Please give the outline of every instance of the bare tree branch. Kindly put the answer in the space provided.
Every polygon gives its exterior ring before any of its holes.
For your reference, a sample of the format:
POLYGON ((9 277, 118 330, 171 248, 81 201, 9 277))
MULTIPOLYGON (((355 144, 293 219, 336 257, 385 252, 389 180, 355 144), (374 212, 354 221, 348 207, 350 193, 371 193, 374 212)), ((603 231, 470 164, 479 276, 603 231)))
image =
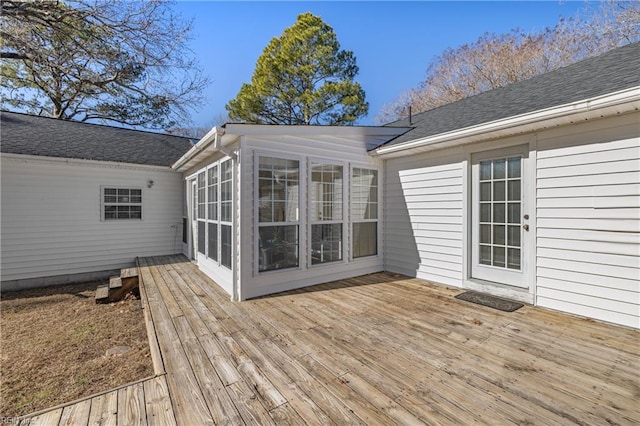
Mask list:
POLYGON ((189 121, 189 111, 201 103, 203 90, 208 84, 208 79, 202 74, 188 45, 192 25, 175 14, 165 0, 150 0, 142 2, 115 2, 107 0, 72 0, 68 2, 40 0, 24 1, 0 0, 2 15, 0 19, 0 34, 3 40, 0 46, 1 68, 3 106, 66 119, 82 116, 82 120, 96 120, 158 128, 172 127, 177 122, 184 123, 189 121), (24 93, 36 93, 36 97, 28 101, 24 93))

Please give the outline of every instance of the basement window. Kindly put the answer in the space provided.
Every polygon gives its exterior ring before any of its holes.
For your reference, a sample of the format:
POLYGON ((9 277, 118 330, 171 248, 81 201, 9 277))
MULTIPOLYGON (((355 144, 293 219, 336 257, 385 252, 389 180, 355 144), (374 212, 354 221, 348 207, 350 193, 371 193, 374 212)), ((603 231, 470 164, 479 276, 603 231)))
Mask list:
POLYGON ((102 187, 102 216, 103 220, 142 219, 142 189, 136 188, 116 188, 102 187))

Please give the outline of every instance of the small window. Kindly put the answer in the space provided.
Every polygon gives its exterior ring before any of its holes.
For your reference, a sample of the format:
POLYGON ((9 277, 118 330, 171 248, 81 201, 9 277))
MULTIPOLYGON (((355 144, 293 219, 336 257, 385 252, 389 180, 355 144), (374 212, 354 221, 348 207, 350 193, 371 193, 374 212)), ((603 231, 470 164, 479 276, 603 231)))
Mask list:
POLYGON ((142 219, 142 189, 120 188, 103 188, 103 194, 102 198, 103 204, 103 220, 134 219, 142 219))

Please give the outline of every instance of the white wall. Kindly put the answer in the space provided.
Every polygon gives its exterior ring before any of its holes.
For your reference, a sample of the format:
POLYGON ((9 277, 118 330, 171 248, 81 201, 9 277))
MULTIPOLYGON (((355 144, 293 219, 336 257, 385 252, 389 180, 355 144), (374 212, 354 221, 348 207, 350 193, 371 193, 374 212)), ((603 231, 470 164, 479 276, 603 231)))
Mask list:
POLYGON ((577 126, 540 133, 538 137, 537 180, 537 305, 633 327, 640 328, 640 125, 640 114, 631 114, 619 118, 595 121, 577 126))
MULTIPOLYGON (((358 167, 367 167, 379 169, 379 201, 381 197, 383 177, 381 161, 368 155, 367 150, 372 144, 372 139, 365 136, 309 135, 286 136, 282 135, 246 136, 242 137, 240 158, 241 168, 241 193, 240 218, 241 240, 240 246, 241 268, 241 298, 244 299, 306 286, 383 270, 383 240, 382 236, 383 220, 380 218, 378 224, 378 255, 350 260, 350 239, 349 226, 346 225, 343 240, 346 247, 346 257, 343 262, 335 262, 312 266, 308 261, 309 233, 307 217, 308 205, 307 189, 308 161, 324 160, 341 162, 348 174, 350 165, 358 167), (258 273, 255 262, 256 232, 254 218, 254 172, 254 158, 256 152, 268 156, 293 156, 301 161, 300 259, 300 268, 258 273)), ((345 219, 348 219, 348 206, 345 206, 345 219)), ((349 188, 346 187, 347 201, 349 188)), ((382 216, 381 202, 379 213, 382 216)))
MULTIPOLYGON (((532 266, 531 295, 536 294, 535 303, 541 306, 633 327, 640 328, 640 125, 640 114, 634 113, 618 117, 598 120, 542 131, 525 137, 535 141, 530 155, 535 161, 535 200, 534 220, 535 244, 528 260, 532 266)), ((468 287, 471 283, 465 273, 470 254, 464 242, 468 194, 463 193, 467 165, 469 157, 460 150, 449 149, 385 160, 385 269, 453 286, 468 287)), ((505 139, 483 144, 488 150, 509 141, 505 139)), ((495 286, 495 294, 505 294, 506 289, 495 286)))
POLYGON ((182 249, 183 184, 181 175, 166 168, 75 160, 66 160, 4 155, 1 159, 1 271, 4 290, 25 286, 74 280, 73 275, 116 269, 132 265, 136 256, 144 256, 180 253, 182 249), (100 186, 137 187, 143 189, 143 220, 101 220, 100 186), (152 188, 146 187, 149 180, 155 181, 152 188), (41 277, 58 277, 46 281, 41 277))
POLYGON ((385 266, 386 270, 454 286, 460 286, 462 281, 463 245, 463 157, 461 149, 449 149, 429 154, 401 157, 385 161, 385 266))

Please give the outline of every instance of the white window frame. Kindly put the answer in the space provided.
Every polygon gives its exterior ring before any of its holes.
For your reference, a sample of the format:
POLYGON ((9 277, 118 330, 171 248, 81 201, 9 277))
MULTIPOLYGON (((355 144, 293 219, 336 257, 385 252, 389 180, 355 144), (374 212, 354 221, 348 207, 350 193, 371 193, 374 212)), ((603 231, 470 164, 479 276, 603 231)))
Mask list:
POLYGON ((220 226, 219 222, 220 216, 220 164, 218 161, 207 166, 205 171, 206 175, 206 226, 207 228, 205 233, 206 249, 206 258, 214 262, 219 262, 220 256, 220 226), (216 213, 216 217, 212 219, 210 213, 211 200, 209 198, 209 188, 213 185, 210 185, 209 178, 210 171, 215 168, 216 170, 216 193, 217 199, 215 207, 216 213), (211 257, 209 239, 209 227, 211 223, 216 226, 217 237, 215 251, 216 258, 211 257))
POLYGON ((348 163, 339 161, 313 157, 307 158, 307 184, 306 188, 307 194, 307 206, 308 218, 307 232, 308 250, 306 250, 307 263, 310 268, 320 268, 324 266, 335 266, 336 264, 348 262, 347 250, 348 242, 347 234, 348 212, 350 207, 348 195, 350 188, 350 181, 349 177, 350 169, 348 163), (313 220, 311 213, 313 208, 312 192, 311 187, 313 183, 312 179, 313 165, 330 165, 342 167, 342 218, 338 220, 324 221, 326 220, 313 220), (316 264, 312 264, 312 257, 313 235, 312 231, 313 225, 329 225, 331 224, 341 224, 342 233, 341 246, 341 259, 333 261, 323 262, 316 264))
POLYGON ((234 258, 234 228, 233 224, 235 191, 234 188, 234 161, 230 158, 225 158, 216 162, 218 166, 218 210, 218 242, 218 265, 229 270, 233 270, 234 258), (222 189, 223 183, 228 181, 223 181, 222 170, 222 165, 228 163, 231 171, 230 185, 231 189, 230 193, 231 197, 228 201, 231 210, 230 213, 229 221, 222 220, 222 205, 223 201, 222 196, 222 189), (231 228, 230 255, 230 265, 224 265, 222 262, 222 226, 227 226, 231 228))
POLYGON ((141 187, 129 186, 103 185, 100 188, 100 221, 109 222, 116 221, 114 222, 127 221, 141 221, 144 217, 144 203, 145 195, 143 190, 141 187), (130 191, 133 190, 140 190, 141 201, 138 203, 127 202, 129 203, 109 202, 105 202, 105 190, 109 189, 125 189, 130 191), (106 218, 105 215, 107 206, 140 206, 141 213, 140 218, 106 218))
POLYGON ((197 200, 196 209, 196 228, 197 252, 207 258, 208 243, 207 238, 208 231, 207 228, 208 207, 207 186, 207 170, 205 168, 199 170, 195 175, 197 200), (199 238, 199 229, 200 223, 204 223, 204 243, 201 248, 199 238), (202 189, 200 187, 200 174, 204 175, 204 185, 202 189), (200 217, 200 210, 201 204, 204 208, 203 217, 200 217), (202 190, 203 197, 200 196, 200 191, 202 190))
POLYGON ((349 167, 349 183, 348 181, 349 201, 349 261, 357 261, 363 259, 369 259, 381 256, 381 203, 382 174, 379 167, 366 164, 351 163, 349 167), (375 171, 377 174, 377 186, 376 190, 377 196, 376 207, 376 219, 368 219, 354 220, 353 190, 354 188, 353 175, 354 169, 362 169, 375 171), (359 224, 361 223, 376 223, 376 253, 369 255, 355 257, 353 247, 355 239, 354 236, 354 224, 359 224))
POLYGON ((307 204, 302 202, 302 198, 306 195, 306 190, 302 190, 306 184, 306 164, 304 157, 297 155, 284 154, 280 152, 260 151, 254 151, 253 161, 254 159, 253 169, 254 177, 253 182, 254 194, 253 198, 254 206, 254 216, 253 220, 254 226, 254 275, 275 274, 299 270, 303 269, 303 261, 308 257, 301 254, 307 251, 303 244, 305 240, 303 237, 303 231, 306 227, 305 209, 302 208, 307 204), (268 157, 277 159, 298 161, 299 168, 298 181, 298 208, 297 221, 267 222, 260 222, 259 207, 259 173, 260 157, 268 157), (260 271, 260 228, 269 226, 298 226, 298 265, 286 268, 276 269, 264 271, 260 271))
MULTIPOLYGON (((233 219, 235 200, 235 189, 234 185, 235 175, 235 165, 233 160, 229 157, 224 157, 213 162, 189 175, 186 179, 188 182, 196 181, 195 190, 198 191, 198 176, 203 172, 205 177, 204 196, 204 202, 197 196, 198 205, 204 204, 204 219, 199 219, 198 206, 195 206, 196 222, 203 222, 205 225, 205 231, 204 258, 217 266, 225 268, 226 270, 233 271, 234 261, 234 224, 233 219), (221 221, 222 205, 222 164, 230 161, 231 173, 231 198, 229 202, 231 206, 231 214, 230 221, 221 221), (217 201, 216 205, 217 213, 217 219, 209 219, 209 170, 217 166, 217 174, 218 178, 217 187, 217 201), (221 230, 223 225, 231 227, 231 264, 228 266, 222 264, 222 237, 221 230), (209 224, 216 224, 217 234, 216 248, 217 260, 210 257, 209 248, 209 224)), ((196 227, 194 238, 197 240, 198 236, 196 227)), ((199 255, 204 254, 198 250, 199 255)))

